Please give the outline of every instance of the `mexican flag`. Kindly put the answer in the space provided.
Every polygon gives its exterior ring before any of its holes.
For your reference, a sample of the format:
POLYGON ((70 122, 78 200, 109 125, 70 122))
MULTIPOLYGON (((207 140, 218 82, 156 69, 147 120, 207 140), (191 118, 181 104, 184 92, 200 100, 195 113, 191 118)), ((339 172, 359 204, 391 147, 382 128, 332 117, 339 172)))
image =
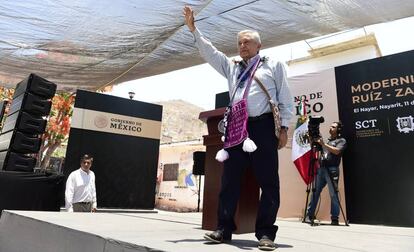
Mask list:
MULTIPOLYGON (((311 160, 312 154, 311 148, 307 134, 308 130, 308 121, 306 116, 301 116, 298 120, 297 126, 295 130, 293 135, 292 150, 292 159, 302 178, 307 185, 312 182, 313 178, 312 173, 311 175, 309 171, 311 160)), ((319 163, 315 162, 314 167, 314 174, 316 174, 316 169, 318 168, 318 164, 319 163)))

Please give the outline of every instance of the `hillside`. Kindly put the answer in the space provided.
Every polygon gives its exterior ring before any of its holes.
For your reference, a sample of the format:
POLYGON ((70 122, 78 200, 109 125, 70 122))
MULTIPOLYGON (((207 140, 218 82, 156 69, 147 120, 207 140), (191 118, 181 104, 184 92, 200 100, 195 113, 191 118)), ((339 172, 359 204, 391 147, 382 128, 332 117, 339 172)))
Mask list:
POLYGON ((180 100, 172 100, 168 101, 158 102, 156 103, 163 106, 162 125, 161 144, 165 143, 176 142, 188 141, 193 140, 202 139, 202 136, 207 134, 207 127, 205 123, 198 119, 200 112, 206 110, 190 103, 180 100))

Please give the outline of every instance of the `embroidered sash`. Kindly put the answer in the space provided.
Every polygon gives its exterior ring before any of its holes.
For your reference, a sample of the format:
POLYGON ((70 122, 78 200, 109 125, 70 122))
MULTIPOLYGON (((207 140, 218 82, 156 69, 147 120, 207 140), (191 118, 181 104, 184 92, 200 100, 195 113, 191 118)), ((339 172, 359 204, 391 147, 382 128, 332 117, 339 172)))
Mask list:
POLYGON ((238 79, 231 100, 230 105, 226 108, 226 112, 224 116, 224 130, 225 128, 224 136, 225 138, 224 143, 224 149, 229 148, 237 145, 241 143, 248 137, 247 126, 248 119, 247 104, 247 97, 253 77, 260 61, 260 57, 261 56, 257 55, 252 58, 251 62, 238 79), (238 88, 240 83, 245 77, 249 72, 249 77, 247 80, 247 84, 243 96, 241 100, 233 104, 233 100, 238 88))

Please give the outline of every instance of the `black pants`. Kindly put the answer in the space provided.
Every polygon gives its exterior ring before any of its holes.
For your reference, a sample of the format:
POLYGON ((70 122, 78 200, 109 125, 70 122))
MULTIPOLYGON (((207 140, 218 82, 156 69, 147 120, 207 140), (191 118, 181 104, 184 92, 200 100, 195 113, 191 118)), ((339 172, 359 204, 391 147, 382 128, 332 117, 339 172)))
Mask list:
POLYGON ((261 120, 249 121, 248 126, 249 137, 256 143, 257 150, 251 153, 244 152, 242 149, 242 144, 228 149, 229 157, 224 163, 224 167, 219 198, 218 219, 218 229, 222 229, 227 233, 233 232, 236 228, 234 221, 234 217, 237 205, 240 195, 240 190, 241 178, 247 167, 252 167, 253 172, 262 191, 256 220, 255 231, 255 235, 259 240, 264 234, 274 241, 278 227, 274 225, 279 207, 280 203, 277 144, 279 143, 274 134, 274 123, 272 117, 267 117, 261 120))
POLYGON ((92 203, 90 202, 78 202, 73 204, 73 208, 74 212, 91 212, 92 210, 92 203))

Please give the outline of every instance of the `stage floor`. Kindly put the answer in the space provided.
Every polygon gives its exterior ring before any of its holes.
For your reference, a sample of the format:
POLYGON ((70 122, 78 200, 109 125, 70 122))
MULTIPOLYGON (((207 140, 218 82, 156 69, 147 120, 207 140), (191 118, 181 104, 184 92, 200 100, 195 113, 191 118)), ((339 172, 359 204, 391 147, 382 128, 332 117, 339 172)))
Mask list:
MULTIPOLYGON (((167 251, 192 252, 214 251, 218 252, 243 251, 258 251, 254 233, 234 235, 232 243, 226 244, 210 244, 203 239, 203 235, 206 231, 201 229, 201 213, 179 213, 159 211, 128 212, 82 213, 50 212, 20 211, 3 211, 0 221, 0 252, 69 252, 74 251, 91 252, 96 251, 103 252, 167 251)), ((328 225, 312 226, 302 223, 298 220, 286 220, 278 219, 279 230, 276 241, 279 247, 276 251, 312 252, 331 251, 405 251, 410 252, 414 251, 414 228, 389 227, 351 224, 350 226, 332 226, 328 225)))

